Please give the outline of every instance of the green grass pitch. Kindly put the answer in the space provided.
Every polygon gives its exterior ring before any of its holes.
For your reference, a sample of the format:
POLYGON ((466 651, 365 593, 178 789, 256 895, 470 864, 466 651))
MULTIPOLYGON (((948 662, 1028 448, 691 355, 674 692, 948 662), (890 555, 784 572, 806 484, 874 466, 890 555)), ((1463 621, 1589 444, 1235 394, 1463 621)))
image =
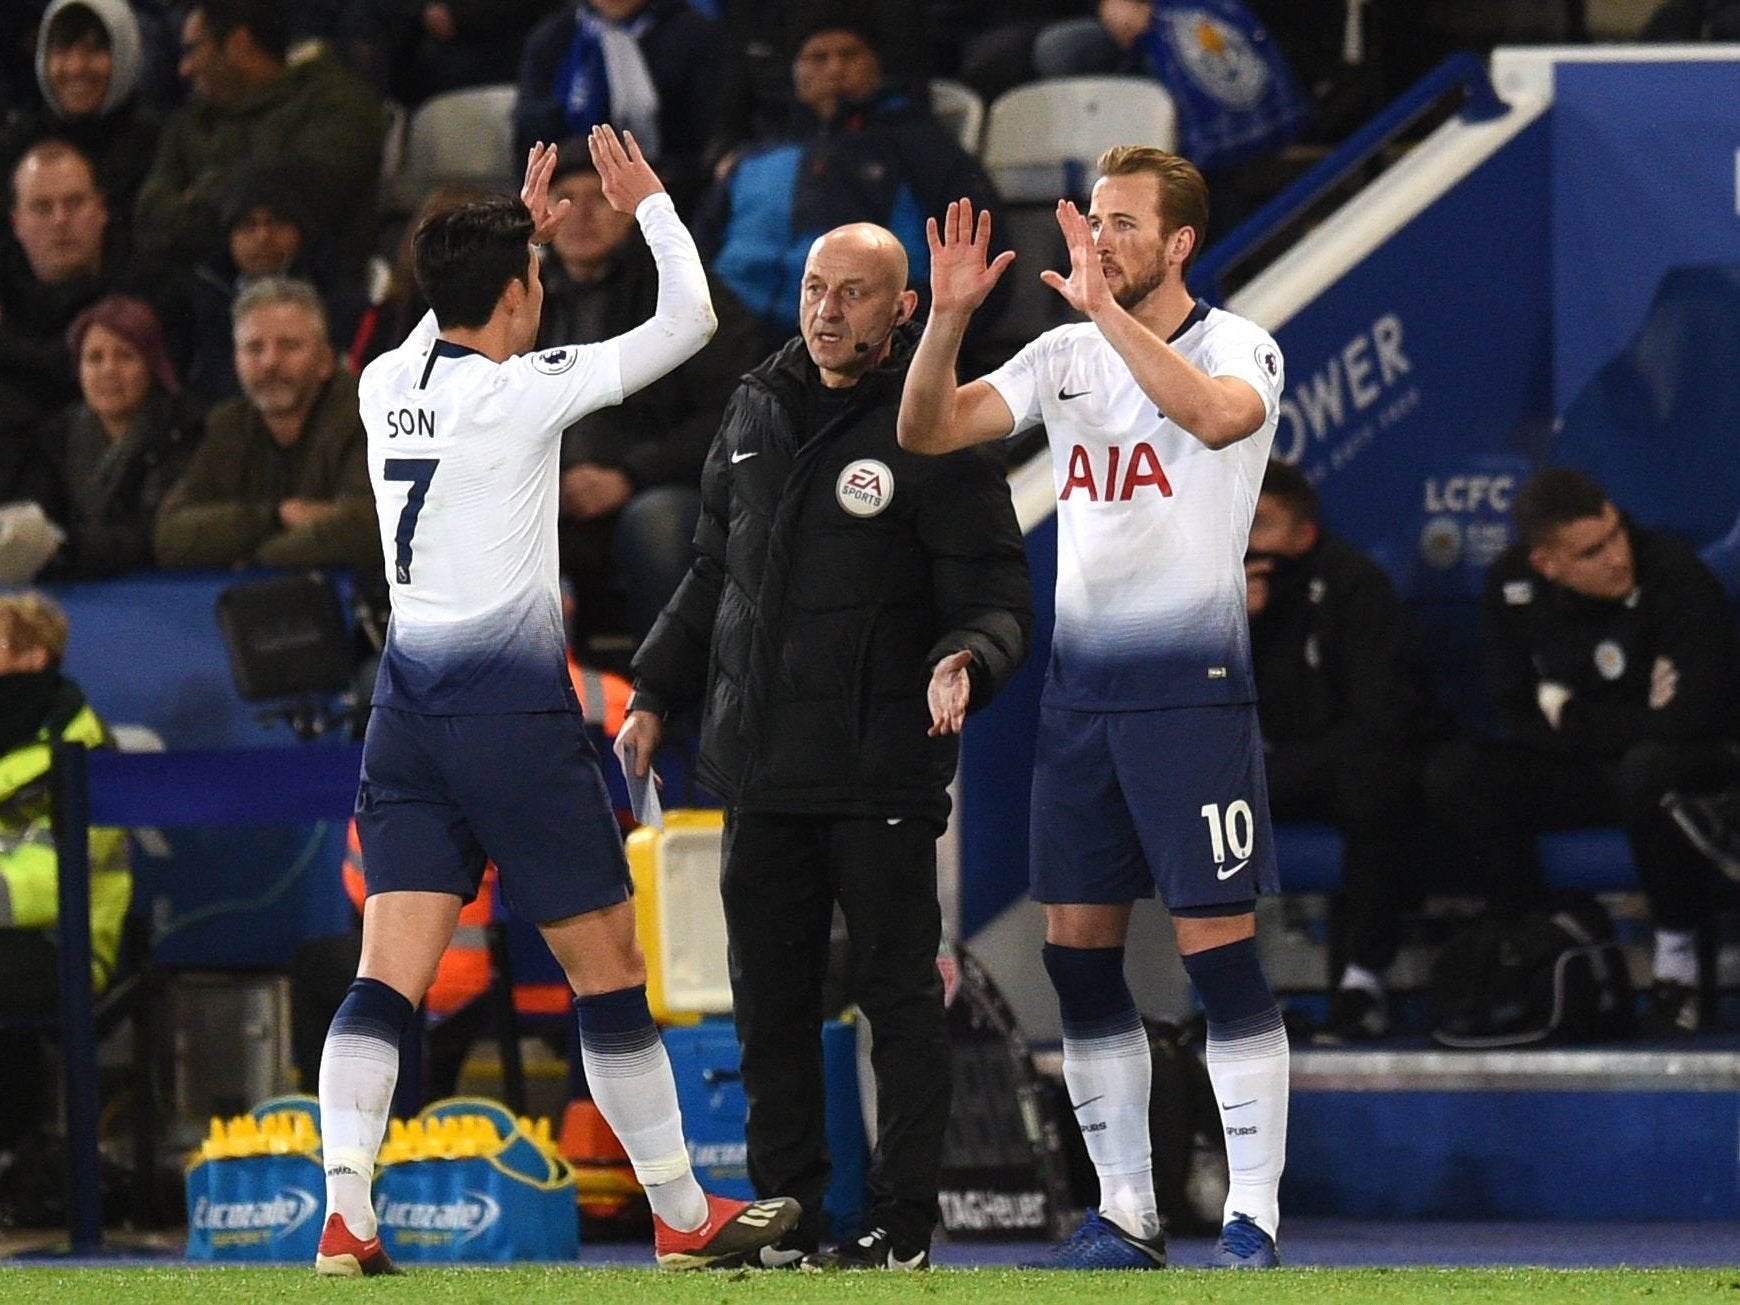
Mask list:
POLYGON ((1170 1270, 1160 1273, 1045 1273, 1003 1269, 939 1270, 919 1275, 876 1273, 817 1275, 760 1272, 663 1274, 650 1270, 566 1267, 422 1268, 396 1279, 323 1280, 305 1268, 198 1268, 65 1269, 48 1267, 0 1267, 0 1299, 11 1305, 120 1305, 125 1302, 171 1305, 208 1301, 415 1302, 419 1305, 525 1300, 547 1305, 804 1305, 826 1302, 920 1302, 926 1305, 984 1305, 1140 1301, 1148 1305, 1350 1305, 1360 1302, 1516 1302, 1591 1305, 1635 1301, 1656 1305, 1724 1301, 1740 1305, 1740 1268, 1687 1270, 1424 1269, 1304 1269, 1246 1273, 1170 1270))

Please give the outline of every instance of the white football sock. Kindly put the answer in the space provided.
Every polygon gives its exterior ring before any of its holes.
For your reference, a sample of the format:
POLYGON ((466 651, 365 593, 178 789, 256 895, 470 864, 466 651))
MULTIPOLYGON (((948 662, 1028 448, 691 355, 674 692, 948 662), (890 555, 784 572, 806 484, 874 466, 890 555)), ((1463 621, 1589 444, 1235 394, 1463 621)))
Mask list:
POLYGON ((384 1134, 399 1068, 399 1044, 364 1033, 338 1031, 337 1027, 328 1034, 320 1064, 318 1090, 320 1098, 322 1143, 328 1215, 339 1213, 353 1236, 365 1241, 376 1234, 376 1219, 371 1193, 375 1164, 384 1134))
POLYGON ((1342 990, 1358 989, 1365 992, 1381 1002, 1385 996, 1385 990, 1381 978, 1373 972, 1360 966, 1350 963, 1344 969, 1337 987, 1342 990))
POLYGON ((1699 977, 1695 933, 1691 931, 1658 930, 1654 933, 1654 948, 1652 976, 1654 980, 1672 982, 1691 987, 1697 987, 1699 977))
POLYGON ((1100 1212, 1123 1229, 1142 1238, 1153 1238, 1161 1229, 1152 1177, 1149 1114, 1152 1068, 1147 1034, 1138 1021, 1130 1028, 1102 1037, 1064 1040, 1063 1077, 1086 1147, 1100 1181, 1100 1212))
POLYGON ((1209 1025, 1206 1060, 1225 1135, 1230 1184, 1222 1223, 1241 1213, 1249 1217, 1274 1239, 1278 1231, 1278 1187, 1285 1160, 1289 1081, 1289 1047, 1278 1007, 1271 1014, 1260 1015, 1225 1028, 1209 1025))
POLYGON ((636 1175, 646 1191, 653 1213, 671 1227, 685 1232, 699 1227, 708 1218, 707 1198, 693 1174, 683 1132, 675 1085, 668 1055, 655 1030, 649 1024, 650 1044, 634 1047, 613 1046, 605 1050, 582 1042, 583 1065, 595 1103, 627 1152, 636 1175))

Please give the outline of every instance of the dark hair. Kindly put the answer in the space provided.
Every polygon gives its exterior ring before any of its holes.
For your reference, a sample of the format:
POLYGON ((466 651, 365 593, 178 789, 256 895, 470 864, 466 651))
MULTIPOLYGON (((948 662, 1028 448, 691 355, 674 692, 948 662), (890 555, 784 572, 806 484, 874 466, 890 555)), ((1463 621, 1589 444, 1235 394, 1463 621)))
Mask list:
POLYGON ((441 328, 479 328, 489 320, 509 281, 527 282, 529 243, 534 227, 529 211, 518 197, 492 196, 432 215, 422 223, 413 239, 413 265, 417 284, 441 328))
POLYGON ((247 29, 256 45, 280 62, 287 58, 291 40, 291 7, 278 0, 198 0, 190 7, 202 13, 210 38, 221 44, 234 30, 247 29))
POLYGON ((1199 170, 1184 157, 1148 145, 1118 145, 1108 149, 1097 159, 1097 169, 1103 177, 1146 174, 1156 177, 1162 234, 1167 235, 1185 226, 1196 231, 1191 251, 1180 269, 1187 274, 1206 240, 1209 209, 1207 186, 1199 170))
POLYGON ((77 315, 65 333, 65 338, 76 366, 86 336, 92 326, 101 326, 118 336, 144 359, 156 383, 169 394, 179 394, 182 388, 167 347, 159 320, 154 309, 143 300, 130 296, 115 294, 97 300, 77 315))
POLYGON ((1544 545, 1557 529, 1573 522, 1602 515, 1610 500, 1600 484, 1586 473, 1569 468, 1558 467, 1541 470, 1529 478, 1517 493, 1513 508, 1513 516, 1519 538, 1530 549, 1544 545))
POLYGON ((66 49, 91 39, 102 49, 112 49, 111 33, 100 16, 86 4, 72 3, 64 6, 54 14, 42 36, 44 49, 52 52, 66 49))
POLYGON ((821 33, 831 31, 847 31, 857 36, 880 61, 882 32, 876 17, 862 0, 824 0, 798 12, 788 23, 787 31, 788 57, 795 58, 809 40, 821 33))
POLYGON ((493 193, 484 187, 468 182, 449 182, 439 184, 424 194, 399 240, 389 274, 385 299, 415 306, 415 311, 406 324, 407 328, 415 323, 427 306, 417 289, 413 247, 416 233, 432 215, 487 198, 493 193))
POLYGON ((1297 519, 1314 523, 1319 521, 1319 501, 1315 490, 1308 478, 1296 466, 1277 460, 1270 460, 1259 491, 1279 499, 1297 519))
POLYGON ((220 195, 219 211, 220 225, 226 233, 232 232, 239 223, 260 208, 294 224, 307 240, 313 227, 306 202, 307 187, 295 173, 272 162, 250 162, 242 165, 232 174, 220 195))

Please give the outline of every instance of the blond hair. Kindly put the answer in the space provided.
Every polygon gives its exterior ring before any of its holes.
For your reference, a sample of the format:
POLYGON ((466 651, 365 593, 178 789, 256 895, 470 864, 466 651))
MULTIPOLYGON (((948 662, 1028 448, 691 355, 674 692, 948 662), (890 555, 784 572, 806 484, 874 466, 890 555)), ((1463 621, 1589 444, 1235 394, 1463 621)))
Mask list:
POLYGON ((69 621, 62 608, 50 598, 38 592, 28 591, 0 595, 0 636, 10 644, 12 652, 46 650, 52 665, 61 661, 68 639, 69 621))
POLYGON ((1183 262, 1182 271, 1187 274, 1205 240, 1209 210, 1207 185, 1199 170, 1187 159, 1156 147, 1141 145, 1119 145, 1107 149, 1097 160, 1097 170, 1104 177, 1144 174, 1154 175, 1158 183, 1159 212, 1163 237, 1183 227, 1194 228, 1195 236, 1190 253, 1183 262))

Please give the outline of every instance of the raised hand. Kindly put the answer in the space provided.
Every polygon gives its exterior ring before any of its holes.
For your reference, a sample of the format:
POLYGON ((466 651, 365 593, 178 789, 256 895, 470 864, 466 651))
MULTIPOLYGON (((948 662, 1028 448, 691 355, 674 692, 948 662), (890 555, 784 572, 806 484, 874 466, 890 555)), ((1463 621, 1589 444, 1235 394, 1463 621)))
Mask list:
POLYGON ((604 196, 616 211, 632 214, 647 196, 664 191, 664 187, 642 154, 631 132, 625 131, 621 140, 609 124, 600 124, 592 129, 588 137, 588 149, 600 176, 604 196))
POLYGON ((565 197, 553 208, 549 205, 548 193, 550 181, 557 163, 557 146, 536 142, 529 152, 525 176, 520 195, 532 217, 535 227, 530 241, 535 244, 547 243, 566 217, 571 203, 565 197))
POLYGON ((956 312, 969 313, 978 309, 1014 258, 1014 251, 1005 251, 987 264, 991 230, 990 213, 981 211, 975 224, 971 201, 964 198, 949 203, 940 231, 936 218, 928 218, 926 234, 929 248, 933 314, 956 312))
POLYGON ((1057 222, 1065 238, 1070 258, 1070 271, 1067 278, 1055 271, 1045 270, 1040 275, 1043 282, 1058 292, 1076 310, 1091 317, 1112 303, 1113 298, 1096 250, 1091 226, 1072 201, 1060 200, 1057 206, 1057 222))

